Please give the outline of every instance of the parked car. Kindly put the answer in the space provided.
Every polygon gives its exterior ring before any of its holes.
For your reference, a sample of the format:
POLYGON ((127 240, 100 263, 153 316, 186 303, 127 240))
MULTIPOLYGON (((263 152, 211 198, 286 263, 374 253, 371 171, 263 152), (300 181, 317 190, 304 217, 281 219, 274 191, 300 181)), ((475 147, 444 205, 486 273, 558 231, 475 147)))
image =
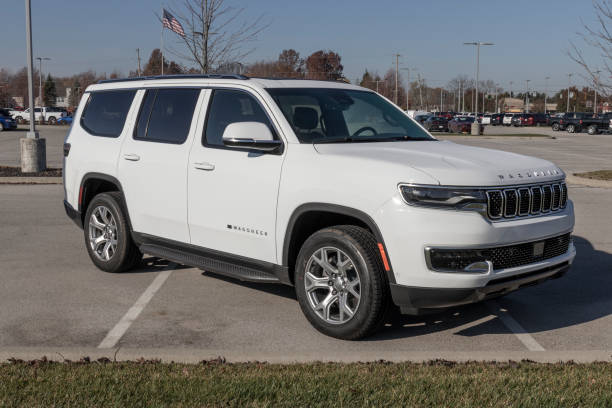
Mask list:
POLYGON ((71 114, 66 115, 68 116, 64 116, 57 119, 57 125, 71 125, 73 120, 73 118, 71 114))
POLYGON ((418 115, 414 117, 414 120, 423 125, 428 118, 432 117, 432 115, 430 114, 424 114, 422 115, 418 115))
POLYGON ((588 118, 594 118, 594 113, 574 112, 568 112, 570 113, 565 113, 563 117, 559 119, 559 130, 567 130, 568 133, 578 133, 582 132, 583 128, 583 119, 588 118))
POLYGON ((17 124, 12 118, 8 109, 2 109, 4 108, 0 109, 0 131, 7 130, 12 130, 17 129, 17 124))
POLYGON ((449 132, 448 124, 448 120, 444 117, 438 116, 431 116, 423 122, 423 126, 429 131, 432 132, 436 131, 437 132, 449 132))
POLYGON ((437 113, 437 116, 446 118, 447 120, 451 120, 456 114, 455 112, 449 111, 447 112, 441 112, 437 113))
MULTIPOLYGON (((475 120, 475 117, 469 116, 459 116, 448 122, 449 131, 455 133, 470 133, 472 124, 475 120)), ((484 130, 484 126, 480 123, 480 132, 482 133, 484 130)))
POLYGON ((505 113, 503 117, 502 124, 505 126, 511 126, 512 124, 512 118, 517 114, 511 113, 505 113))
MULTIPOLYGON (((61 117, 66 115, 66 111, 62 108, 52 107, 35 107, 34 114, 35 112, 35 121, 41 122, 45 122, 49 124, 56 124, 57 120, 61 117)), ((27 122, 30 120, 30 108, 23 111, 12 111, 10 112, 12 116, 19 124, 27 122)))
POLYGON ((490 125, 491 123, 491 119, 492 115, 490 114, 484 114, 480 122, 484 125, 490 125))
POLYGON ((550 128, 554 131, 557 131, 562 130, 560 121, 562 120, 565 115, 565 113, 557 113, 548 117, 548 125, 552 127, 550 128))
POLYGON ((610 128, 612 121, 612 112, 608 112, 600 115, 591 115, 585 114, 581 119, 572 119, 568 118, 566 128, 568 132, 572 133, 581 131, 586 128, 587 133, 591 135, 602 133, 609 133, 611 129, 610 128), (574 129, 571 129, 573 125, 574 129))
POLYGON ((542 113, 525 113, 521 114, 514 115, 511 121, 511 124, 516 127, 523 126, 542 126, 547 124, 547 117, 542 113))
POLYGON ((504 115, 500 113, 496 113, 491 115, 490 124, 493 126, 497 126, 502 125, 503 115, 504 117, 504 115))
MULTIPOLYGON (((575 215, 562 170, 546 160, 505 152, 438 141, 396 106, 369 89, 339 82, 312 82, 250 78, 236 75, 189 76, 107 81, 87 87, 64 145, 64 205, 67 215, 82 229, 85 248, 96 267, 107 272, 125 272, 137 267, 144 253, 242 280, 292 285, 303 314, 318 331, 342 339, 362 339, 382 327, 394 303, 403 314, 433 311, 492 298, 566 274, 577 253, 571 238, 575 215)), ((206 280, 193 281, 206 297, 206 280)), ((215 308, 228 307, 231 297, 215 308)))

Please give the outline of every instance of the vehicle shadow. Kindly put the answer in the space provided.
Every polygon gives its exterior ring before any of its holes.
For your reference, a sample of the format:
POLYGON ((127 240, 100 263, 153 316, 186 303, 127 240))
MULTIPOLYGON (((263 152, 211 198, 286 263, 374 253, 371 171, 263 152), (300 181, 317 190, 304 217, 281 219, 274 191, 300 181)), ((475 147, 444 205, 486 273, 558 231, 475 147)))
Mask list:
POLYGON ((260 291, 279 296, 297 301, 294 288, 293 287, 278 283, 265 283, 245 281, 207 271, 202 271, 202 275, 213 277, 220 280, 255 290, 260 291))
MULTIPOLYGON (((171 263, 171 261, 165 259, 149 256, 151 257, 144 257, 141 261, 138 266, 131 270, 123 273, 144 273, 159 272, 164 269, 168 267, 171 263)), ((178 264, 174 269, 177 270, 190 268, 187 266, 178 264)))
POLYGON ((372 341, 414 337, 447 330, 452 330, 455 335, 472 337, 487 334, 506 334, 510 332, 499 320, 498 313, 509 313, 528 333, 536 333, 568 327, 602 318, 612 314, 612 297, 609 292, 612 285, 612 254, 595 249, 589 241, 579 236, 573 236, 574 242, 577 249, 577 256, 569 272, 561 278, 544 282, 540 285, 522 289, 494 301, 508 312, 498 310, 484 303, 468 305, 449 309, 439 313, 423 316, 394 315, 382 331, 364 341, 372 341))

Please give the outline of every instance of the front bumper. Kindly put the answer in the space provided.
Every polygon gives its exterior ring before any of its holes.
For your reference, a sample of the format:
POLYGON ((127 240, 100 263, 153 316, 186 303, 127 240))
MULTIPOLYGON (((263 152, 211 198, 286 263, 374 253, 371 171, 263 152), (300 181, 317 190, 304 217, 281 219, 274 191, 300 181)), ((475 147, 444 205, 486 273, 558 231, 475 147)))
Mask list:
POLYGON ((550 279, 555 279, 564 275, 570 269, 570 263, 566 261, 559 264, 547 267, 523 274, 517 275, 507 278, 493 279, 487 285, 477 288, 435 288, 413 287, 391 284, 391 293, 394 303, 399 306, 402 313, 416 315, 450 307, 473 303, 496 297, 501 296, 524 287, 535 285, 550 279))

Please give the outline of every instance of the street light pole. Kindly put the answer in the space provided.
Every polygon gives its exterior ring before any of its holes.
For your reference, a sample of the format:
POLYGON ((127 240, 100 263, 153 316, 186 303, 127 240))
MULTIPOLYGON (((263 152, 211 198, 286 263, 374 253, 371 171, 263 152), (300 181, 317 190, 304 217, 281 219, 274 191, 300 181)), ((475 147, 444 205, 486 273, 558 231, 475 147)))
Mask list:
POLYGON ((529 84, 530 80, 528 78, 526 81, 526 94, 525 113, 529 113, 529 84))
POLYGON ((46 57, 38 57, 36 58, 39 62, 39 102, 40 106, 43 106, 42 95, 42 61, 45 60, 49 60, 52 58, 46 57))
POLYGON ((480 46, 491 45, 495 44, 488 42, 465 42, 464 45, 472 45, 476 46, 477 50, 476 67, 476 78, 475 91, 476 95, 475 100, 475 113, 476 117, 472 126, 472 135, 480 135, 480 126, 478 122, 478 93, 479 71, 479 64, 480 46))
POLYGON ((594 73, 598 75, 595 76, 595 85, 594 89, 595 93, 594 100, 594 114, 597 114, 597 108, 598 110, 597 103, 597 97, 599 82, 599 75, 601 72, 601 70, 594 71, 594 73))
MULTIPOLYGON (((410 72, 411 68, 407 67, 403 68, 400 69, 406 71, 407 71, 407 80, 406 97, 407 109, 406 107, 407 112, 409 109, 409 105, 410 83, 410 72)), ((417 69, 416 68, 412 68, 413 71, 417 69)))
POLYGON ((574 74, 570 73, 568 75, 568 82, 567 101, 567 107, 566 112, 570 112, 570 92, 571 82, 571 78, 573 75, 574 74))
POLYGON ((544 112, 546 115, 547 111, 547 96, 548 84, 548 80, 551 78, 548 76, 546 77, 545 78, 545 88, 544 105, 544 112))
POLYGON ((31 28, 31 0, 25 0, 26 28, 26 46, 28 74, 28 91, 30 114, 30 129, 25 138, 20 138, 21 172, 40 172, 46 168, 46 148, 45 139, 40 139, 38 134, 35 129, 35 109, 34 98, 33 75, 32 29, 31 28))

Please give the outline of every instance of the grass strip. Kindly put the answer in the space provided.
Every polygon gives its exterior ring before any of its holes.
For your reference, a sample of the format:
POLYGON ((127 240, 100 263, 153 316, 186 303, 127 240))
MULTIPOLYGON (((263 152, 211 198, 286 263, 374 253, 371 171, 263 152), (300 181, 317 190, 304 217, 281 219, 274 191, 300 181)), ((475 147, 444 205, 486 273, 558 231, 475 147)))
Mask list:
POLYGON ((596 171, 587 172, 581 173, 574 173, 574 176, 590 179, 599 180, 612 181, 612 170, 598 170, 596 171))
POLYGON ((352 407, 356 406, 473 407, 612 407, 612 363, 576 364, 572 363, 542 364, 525 361, 518 363, 454 363, 446 361, 435 361, 427 363, 357 363, 353 364, 321 363, 285 365, 260 363, 225 364, 222 360, 190 364, 161 363, 148 361, 132 362, 89 361, 60 363, 39 360, 28 362, 16 361, 0 364, 0 406, 7 406, 128 406, 132 407, 199 406, 281 407, 320 406, 352 407))

